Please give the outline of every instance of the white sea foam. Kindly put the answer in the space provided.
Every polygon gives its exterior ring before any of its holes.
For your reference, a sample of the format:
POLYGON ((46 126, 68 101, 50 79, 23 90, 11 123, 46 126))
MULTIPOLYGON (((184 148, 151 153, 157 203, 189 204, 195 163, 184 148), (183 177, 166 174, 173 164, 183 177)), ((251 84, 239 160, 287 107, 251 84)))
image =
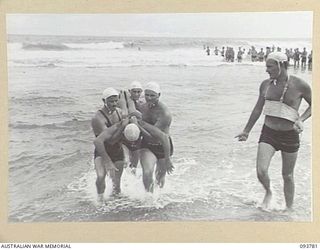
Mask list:
MULTIPOLYGON (((79 38, 79 42, 58 42, 45 44, 29 43, 39 49, 27 50, 23 49, 22 42, 14 42, 8 43, 8 57, 10 66, 47 67, 112 67, 147 66, 173 66, 177 67, 192 66, 217 66, 227 64, 220 55, 216 57, 213 53, 213 44, 211 55, 207 56, 199 41, 195 40, 196 42, 181 39, 176 41, 162 39, 158 40, 154 39, 138 41, 142 44, 138 50, 138 45, 130 46, 128 41, 118 41, 92 42, 84 41, 79 38), (53 49, 57 47, 62 49, 53 49)), ((233 46, 236 52, 239 44, 248 51, 251 46, 255 46, 259 50, 268 46, 274 46, 284 48, 301 48, 306 47, 309 52, 312 48, 310 40, 285 40, 273 41, 258 39, 256 40, 232 40, 231 45, 229 40, 225 40, 215 41, 223 46, 233 46)), ((251 63, 245 54, 243 63, 257 65, 262 63, 251 63)))

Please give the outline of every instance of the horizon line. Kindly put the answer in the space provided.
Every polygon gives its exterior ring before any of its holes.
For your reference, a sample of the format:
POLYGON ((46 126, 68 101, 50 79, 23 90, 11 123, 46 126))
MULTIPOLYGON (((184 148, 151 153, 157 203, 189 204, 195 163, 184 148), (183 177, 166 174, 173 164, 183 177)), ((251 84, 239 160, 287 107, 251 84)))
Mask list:
POLYGON ((313 37, 219 37, 191 36, 162 36, 142 35, 133 35, 127 36, 129 35, 72 35, 54 34, 56 35, 48 34, 13 34, 7 33, 8 36, 28 36, 26 35, 35 36, 54 36, 67 37, 65 36, 74 37, 115 37, 136 38, 189 38, 214 39, 313 39, 313 37))

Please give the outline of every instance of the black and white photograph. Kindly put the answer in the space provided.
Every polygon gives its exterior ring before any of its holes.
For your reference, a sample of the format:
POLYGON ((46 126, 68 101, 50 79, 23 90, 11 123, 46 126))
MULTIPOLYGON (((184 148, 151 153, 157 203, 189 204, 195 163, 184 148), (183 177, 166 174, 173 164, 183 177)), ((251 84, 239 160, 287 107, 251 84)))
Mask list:
POLYGON ((8 223, 73 222, 284 222, 313 222, 312 128, 311 105, 312 87, 313 11, 280 11, 274 12, 139 13, 98 13, 94 14, 56 13, 6 13, 8 92, 8 191, 7 195, 8 223))

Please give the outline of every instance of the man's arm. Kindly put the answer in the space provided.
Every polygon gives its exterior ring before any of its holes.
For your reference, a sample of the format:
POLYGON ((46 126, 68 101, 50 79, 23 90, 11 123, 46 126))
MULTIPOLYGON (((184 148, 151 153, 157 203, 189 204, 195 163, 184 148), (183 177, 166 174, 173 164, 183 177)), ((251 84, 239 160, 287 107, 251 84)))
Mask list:
POLYGON ((94 143, 93 141, 96 150, 101 157, 107 169, 113 170, 118 170, 114 165, 112 161, 106 151, 104 145, 104 141, 108 140, 111 136, 111 132, 115 128, 113 127, 108 128, 103 126, 99 120, 95 117, 94 116, 91 123, 94 133, 99 135, 99 136, 95 138, 94 143), (101 130, 102 129, 104 130, 99 134, 101 130))
POLYGON ((303 122, 309 118, 310 116, 311 118, 311 89, 309 85, 303 81, 301 80, 301 94, 302 98, 310 105, 308 107, 295 123, 294 122, 293 128, 299 133, 301 133, 303 130, 303 122))
POLYGON ((161 145, 164 147, 164 151, 165 157, 166 159, 170 158, 170 145, 169 136, 158 128, 148 123, 141 120, 137 123, 141 126, 138 127, 141 127, 147 131, 150 135, 160 141, 161 145))
POLYGON ((110 144, 114 144, 115 142, 119 141, 120 137, 122 136, 122 132, 123 132, 126 126, 129 122, 129 118, 124 118, 126 119, 123 119, 119 122, 111 126, 110 128, 113 127, 112 131, 112 135, 109 141, 110 144))
POLYGON ((172 120, 172 116, 167 107, 162 104, 162 109, 163 109, 162 113, 158 118, 154 126, 165 132, 167 131, 170 126, 172 120))
POLYGON ((250 117, 243 131, 249 134, 251 130, 260 116, 261 115, 265 100, 264 97, 260 96, 259 96, 258 100, 254 108, 251 113, 250 117))
POLYGON ((300 117, 300 120, 303 122, 309 118, 310 116, 311 118, 311 112, 312 96, 312 92, 310 87, 307 83, 303 82, 302 89, 302 96, 303 98, 309 105, 307 109, 305 111, 300 117))
POLYGON ((263 82, 260 87, 258 100, 257 101, 252 111, 248 121, 242 133, 241 133, 234 138, 238 138, 239 141, 246 141, 248 137, 251 130, 260 116, 262 112, 263 108, 265 102, 264 93, 265 84, 263 82))
POLYGON ((166 165, 168 174, 172 173, 172 172, 174 168, 172 164, 170 159, 171 147, 169 137, 166 133, 161 130, 166 130, 170 126, 171 120, 171 114, 167 113, 160 117, 154 126, 148 123, 143 121, 139 121, 140 129, 142 126, 142 129, 146 130, 152 137, 156 138, 160 142, 163 147, 165 162, 166 160, 166 165))

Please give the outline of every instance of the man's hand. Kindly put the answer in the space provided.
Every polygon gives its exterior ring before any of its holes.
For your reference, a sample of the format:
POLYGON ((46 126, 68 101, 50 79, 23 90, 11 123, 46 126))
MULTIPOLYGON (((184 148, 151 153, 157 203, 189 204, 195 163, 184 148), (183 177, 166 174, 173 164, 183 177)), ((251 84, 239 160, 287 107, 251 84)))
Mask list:
POLYGON ((146 122, 142 120, 138 120, 138 124, 143 127, 146 123, 146 122))
POLYGON ((301 119, 299 119, 294 123, 293 128, 293 129, 299 133, 301 133, 303 130, 303 123, 301 119))
POLYGON ((239 141, 246 141, 248 139, 249 133, 245 132, 243 132, 238 135, 234 137, 239 139, 237 140, 239 141))
POLYGON ((138 121, 136 117, 134 116, 133 115, 130 119, 130 123, 133 123, 137 125, 138 123, 138 121))
POLYGON ((172 163, 170 158, 165 160, 166 171, 168 174, 172 174, 174 169, 174 167, 172 163))
POLYGON ((128 117, 123 119, 122 119, 121 123, 124 127, 128 125, 129 123, 129 118, 128 117))
POLYGON ((137 111, 132 112, 127 116, 130 118, 135 117, 140 120, 142 119, 142 115, 141 112, 140 112, 136 110, 137 111))
POLYGON ((106 169, 107 172, 112 171, 110 172, 115 171, 119 171, 115 166, 113 162, 111 161, 104 161, 104 165, 106 169))

